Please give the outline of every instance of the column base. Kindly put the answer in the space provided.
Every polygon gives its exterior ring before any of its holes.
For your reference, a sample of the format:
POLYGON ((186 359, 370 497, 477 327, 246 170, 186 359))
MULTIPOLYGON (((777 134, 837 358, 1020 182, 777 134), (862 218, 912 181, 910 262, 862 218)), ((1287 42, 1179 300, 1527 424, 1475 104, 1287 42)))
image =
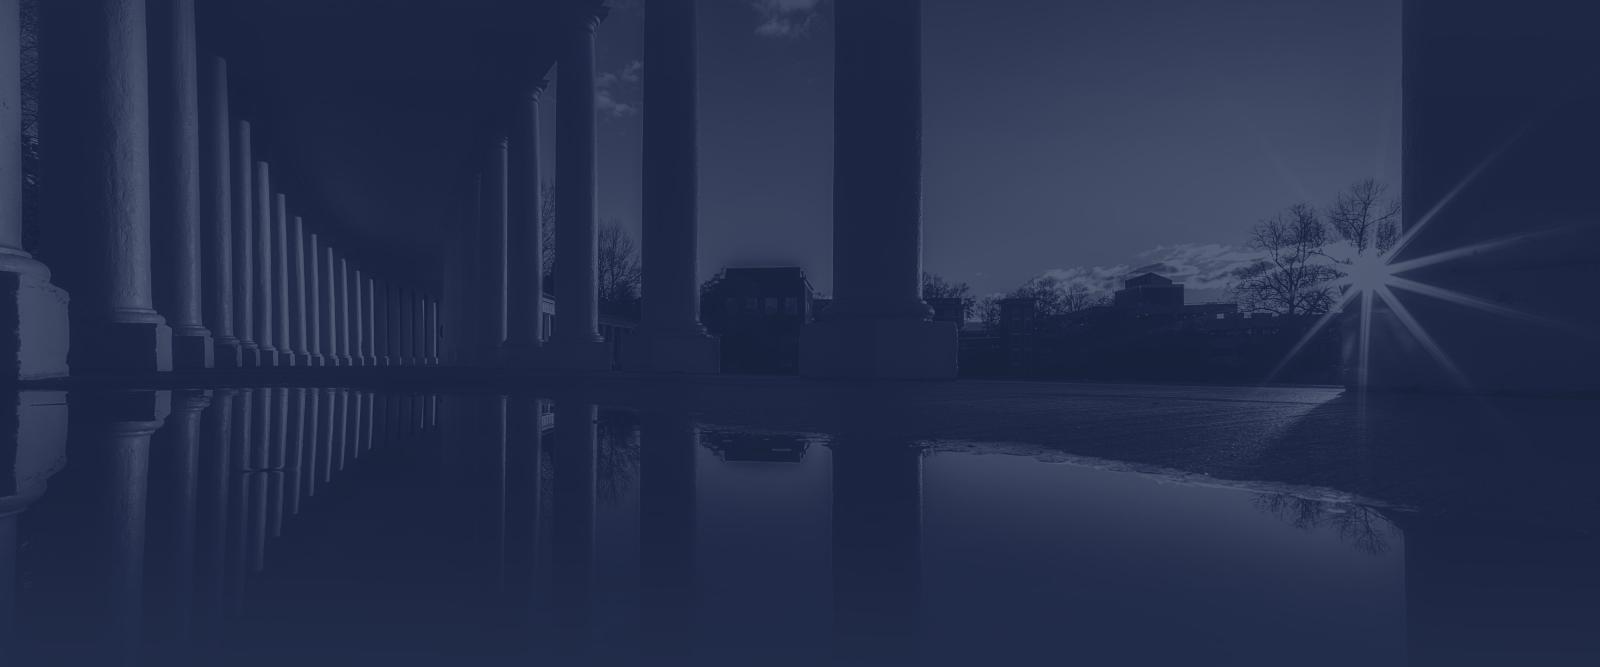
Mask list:
POLYGON ((236 369, 244 367, 244 352, 242 344, 236 339, 231 340, 213 339, 213 368, 236 369))
POLYGON ((258 349, 259 358, 258 367, 263 368, 276 367, 280 365, 279 351, 274 348, 262 347, 258 349))
POLYGON ((306 366, 311 367, 321 367, 325 366, 326 362, 325 358, 319 354, 308 354, 306 361, 306 366))
POLYGON ((175 369, 184 370, 209 369, 215 367, 215 356, 213 340, 209 333, 198 332, 194 333, 174 333, 172 339, 172 349, 173 365, 175 369))
POLYGON ((72 347, 69 357, 69 363, 75 372, 170 372, 173 368, 172 331, 164 322, 124 322, 78 321, 73 323, 72 347))
POLYGON ((585 342, 575 343, 553 342, 540 348, 538 365, 543 368, 568 371, 591 372, 603 372, 612 370, 613 364, 610 344, 603 342, 585 342))
POLYGON ((899 319, 853 319, 821 322, 806 326, 802 331, 800 343, 800 373, 806 377, 846 379, 954 379, 957 374, 959 335, 955 323, 899 319))
POLYGON ((648 372, 709 374, 720 373, 720 339, 706 334, 697 332, 677 333, 672 332, 652 333, 639 331, 628 338, 622 352, 622 363, 625 370, 648 372))
POLYGON ((240 346, 241 350, 241 368, 257 368, 261 367, 261 360, 260 351, 257 345, 252 342, 247 343, 241 342, 240 346))
POLYGON ((49 282, 47 276, 0 270, 0 364, 5 368, 0 373, 0 379, 29 380, 63 377, 69 374, 69 297, 65 291, 49 282))

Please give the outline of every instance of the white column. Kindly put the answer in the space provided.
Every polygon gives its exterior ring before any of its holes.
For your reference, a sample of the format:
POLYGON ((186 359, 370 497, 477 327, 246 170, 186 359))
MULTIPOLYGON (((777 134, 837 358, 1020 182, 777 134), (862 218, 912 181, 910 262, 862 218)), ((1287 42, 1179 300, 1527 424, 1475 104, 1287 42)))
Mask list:
POLYGON ((535 348, 542 346, 543 336, 540 309, 543 288, 541 219, 543 206, 539 162, 539 98, 548 82, 541 80, 530 87, 518 102, 513 123, 513 134, 510 141, 509 172, 508 284, 508 303, 507 360, 528 363, 535 348))
POLYGON ((0 0, 0 286, 0 318, 15 323, 15 330, 0 331, 0 363, 7 369, 0 379, 8 379, 11 367, 16 369, 15 379, 36 379, 65 376, 68 371, 68 302, 66 293, 52 284, 50 271, 23 249, 22 201, 22 129, 20 71, 20 14, 17 0, 0 0))
POLYGON ((231 115, 228 94, 228 75, 226 61, 218 56, 205 59, 201 144, 203 285, 202 312, 204 321, 214 337, 214 365, 220 368, 237 368, 243 364, 241 341, 235 336, 233 242, 231 115))
POLYGON ((643 173, 642 321, 639 333, 624 362, 629 368, 669 372, 711 373, 720 370, 718 341, 708 335, 699 320, 699 290, 697 254, 697 94, 695 4, 693 0, 655 0, 646 11, 645 60, 651 72, 644 84, 645 99, 643 173))
POLYGON ((202 264, 198 66, 196 48, 194 0, 150 0, 148 26, 150 53, 150 162, 152 221, 152 273, 155 287, 154 304, 172 327, 173 365, 180 369, 204 369, 213 366, 212 338, 202 319, 202 264))
POLYGON ((559 310, 552 345, 561 349, 550 356, 551 362, 577 369, 597 371, 611 368, 610 350, 598 331, 596 143, 595 92, 595 31, 606 9, 602 7, 599 15, 585 17, 570 31, 558 65, 557 202, 557 301, 559 310))
POLYGON ((878 0, 835 5, 834 300, 827 321, 807 326, 801 340, 801 372, 807 376, 853 378, 953 378, 956 373, 958 334, 955 323, 928 321, 932 312, 920 297, 921 251, 921 0, 878 0))

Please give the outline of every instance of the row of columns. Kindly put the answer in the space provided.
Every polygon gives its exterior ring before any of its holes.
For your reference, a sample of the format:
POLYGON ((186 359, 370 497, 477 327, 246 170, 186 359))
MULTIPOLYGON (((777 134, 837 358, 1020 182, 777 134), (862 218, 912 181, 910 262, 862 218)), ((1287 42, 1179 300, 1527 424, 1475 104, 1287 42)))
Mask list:
MULTIPOLYGON (((68 372, 128 372, 221 367, 423 365, 437 360, 437 298, 355 260, 352 249, 313 229, 295 212, 253 140, 251 123, 230 110, 227 64, 220 57, 206 57, 204 79, 197 47, 194 0, 87 0, 41 3, 41 112, 44 135, 43 252, 55 274, 22 249, 19 187, 21 183, 19 132, 0 132, 0 317, 15 324, 0 329, 0 352, 22 380, 59 376, 68 372)), ((0 0, 0 123, 20 128, 18 0, 0 0)))

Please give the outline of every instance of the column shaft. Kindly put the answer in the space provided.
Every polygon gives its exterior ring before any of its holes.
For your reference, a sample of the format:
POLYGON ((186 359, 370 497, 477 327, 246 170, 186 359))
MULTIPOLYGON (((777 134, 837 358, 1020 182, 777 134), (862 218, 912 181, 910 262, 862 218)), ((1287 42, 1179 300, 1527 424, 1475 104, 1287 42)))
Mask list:
POLYGON ((254 306, 254 197, 254 163, 252 153, 252 131, 250 122, 239 120, 236 124, 233 156, 232 219, 232 259, 233 277, 232 284, 234 327, 235 336, 239 339, 246 366, 260 366, 259 344, 255 341, 254 306))
POLYGON ((326 364, 324 341, 324 304, 326 300, 323 285, 323 267, 321 239, 318 234, 310 233, 308 239, 306 300, 307 322, 307 342, 311 366, 322 366, 326 364))
POLYGON ((274 243, 274 221, 269 163, 258 160, 255 165, 254 223, 256 233, 252 250, 255 262, 254 288, 256 339, 262 358, 262 366, 278 366, 277 330, 274 320, 274 260, 272 251, 274 243))
POLYGON ((697 255, 697 92, 695 6, 693 0, 668 0, 653 3, 646 15, 645 57, 653 73, 644 84, 648 110, 644 119, 643 186, 643 309, 640 335, 627 362, 630 367, 683 372, 715 372, 721 366, 716 342, 707 335, 699 320, 699 291, 697 255))
POLYGON ((378 338, 378 333, 376 329, 376 309, 374 301, 375 291, 375 280, 369 276, 362 280, 361 284, 362 294, 362 307, 361 311, 362 327, 365 334, 362 352, 366 365, 373 366, 379 365, 376 342, 378 338))
MULTIPOLYGON (((594 32, 600 17, 593 17, 571 32, 558 72, 558 86, 557 185, 556 280, 558 312, 555 337, 560 344, 574 347, 595 346, 603 340, 598 330, 597 277, 597 220, 594 32)), ((568 354, 575 360, 584 355, 568 354)))
POLYGON ((307 296, 306 234, 302 217, 296 216, 291 219, 288 233, 289 263, 288 271, 289 285, 289 314, 291 347, 301 365, 311 365, 310 356, 307 296))
POLYGON ((212 338, 202 321, 202 263, 198 77, 194 0, 154 0, 149 4, 148 29, 152 62, 150 72, 150 158, 153 278, 155 283, 154 304, 172 326, 174 364, 180 368, 209 368, 212 364, 212 338))
POLYGON ((392 365, 388 324, 389 308, 386 281, 374 278, 372 288, 372 303, 374 311, 373 320, 374 346, 374 352, 378 365, 392 365))
POLYGON ((289 272, 288 215, 286 196, 280 193, 275 196, 273 206, 273 233, 271 253, 273 260, 273 318, 275 326, 275 337, 282 365, 294 366, 298 362, 291 337, 289 272))
POLYGON ((0 0, 0 320, 15 323, 0 333, 0 379, 36 379, 65 376, 68 372, 68 298, 65 292, 50 284, 50 271, 23 248, 23 125, 20 70, 20 10, 17 0, 0 0))
POLYGON ((326 365, 331 366, 339 365, 339 348, 337 343, 338 331, 338 262, 333 248, 325 244, 322 251, 321 261, 323 270, 318 279, 323 283, 320 290, 322 303, 321 346, 326 365))
POLYGON ((930 322, 931 311, 921 298, 921 0, 838 3, 835 9, 834 302, 827 321, 808 326, 801 336, 801 373, 810 376, 868 378, 953 378, 956 374, 958 335, 954 322, 930 322))
POLYGON ((508 159, 509 176, 508 281, 508 321, 507 344, 518 351, 539 347, 542 343, 540 305, 543 286, 541 217, 542 213, 542 185, 539 164, 539 99, 546 82, 540 81, 519 100, 515 115, 508 159))
POLYGON ((485 301, 484 310, 485 352, 496 360, 506 340, 507 328, 507 284, 508 174, 508 143, 504 138, 491 144, 484 176, 484 218, 482 222, 481 268, 484 272, 483 297, 485 301))
POLYGON ((351 318, 352 302, 350 289, 352 284, 351 275, 352 270, 346 257, 340 252, 336 268, 338 308, 336 314, 336 342, 341 365, 348 366, 354 365, 351 346, 351 318))
POLYGON ((204 112, 202 116, 202 251, 203 321, 214 336, 214 361, 217 366, 225 368, 238 367, 242 362, 240 340, 235 337, 232 246, 233 240, 230 127, 231 119, 228 95, 228 74, 226 61, 219 57, 210 57, 205 60, 204 112))
POLYGON ((75 370, 171 370, 171 331, 154 308, 151 271, 148 63, 145 4, 142 0, 87 0, 79 2, 41 2, 41 14, 42 88, 41 105, 43 154, 44 207, 50 220, 45 241, 59 282, 71 295, 70 363, 75 370))
POLYGON ((440 361, 438 345, 438 301, 429 299, 425 302, 426 308, 425 351, 424 352, 426 365, 439 365, 440 361))
POLYGON ((350 323, 350 353, 353 365, 363 366, 369 363, 365 353, 366 338, 371 334, 366 328, 365 311, 365 297, 364 290, 365 278, 362 271, 352 266, 349 270, 349 304, 350 311, 347 316, 350 323))

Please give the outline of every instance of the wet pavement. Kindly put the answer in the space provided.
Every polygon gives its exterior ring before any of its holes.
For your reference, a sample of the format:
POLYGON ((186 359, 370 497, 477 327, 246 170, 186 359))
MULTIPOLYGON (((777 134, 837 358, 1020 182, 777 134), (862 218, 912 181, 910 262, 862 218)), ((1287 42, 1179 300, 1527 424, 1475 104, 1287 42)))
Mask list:
POLYGON ((1322 388, 1278 391, 995 384, 981 391, 938 384, 872 395, 792 384, 758 395, 727 382, 693 392, 611 384, 514 394, 281 387, 196 390, 27 392, 0 421, 0 665, 810 665, 1083 664, 1106 665, 1600 665, 1600 540, 1589 528, 1597 495, 1572 447, 1512 448, 1591 418, 1567 405, 1499 401, 1466 413, 1433 399, 1358 401, 1322 388))

